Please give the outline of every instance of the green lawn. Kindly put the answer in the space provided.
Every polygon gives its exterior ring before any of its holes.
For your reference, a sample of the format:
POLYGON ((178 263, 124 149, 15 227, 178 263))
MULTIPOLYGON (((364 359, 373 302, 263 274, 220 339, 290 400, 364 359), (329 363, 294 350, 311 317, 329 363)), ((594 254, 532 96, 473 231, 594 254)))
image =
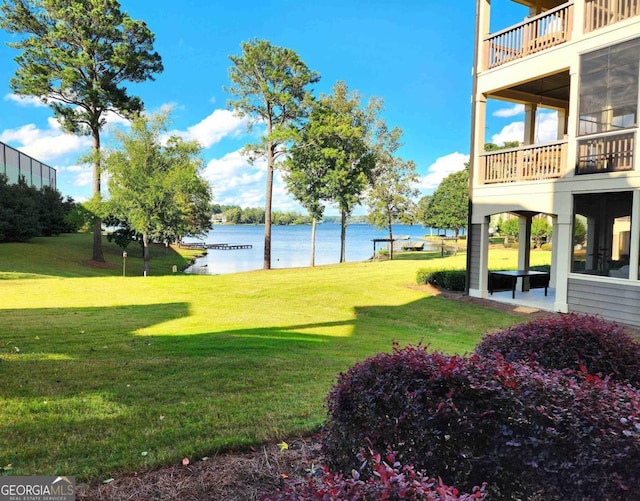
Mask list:
MULTIPOLYGON (((471 350, 484 332, 523 320, 519 317, 428 294, 414 286, 417 269, 451 267, 464 262, 463 255, 440 259, 425 253, 405 254, 398 260, 214 276, 172 275, 171 264, 181 265, 186 258, 171 250, 158 249, 151 272, 166 276, 122 277, 120 252, 108 246, 107 258, 115 262, 113 267, 95 268, 83 261, 90 248, 90 235, 74 235, 36 240, 31 244, 1 244, 0 249, 0 390, 3 402, 0 411, 0 469, 11 475, 57 474, 74 475, 83 480, 99 480, 122 473, 174 463, 185 456, 195 459, 220 451, 316 430, 325 417, 324 398, 339 372, 377 352, 390 350, 393 340, 403 344, 423 342, 438 350, 463 353, 471 350)), ((141 261, 135 255, 127 259, 128 271, 140 273, 141 261)))

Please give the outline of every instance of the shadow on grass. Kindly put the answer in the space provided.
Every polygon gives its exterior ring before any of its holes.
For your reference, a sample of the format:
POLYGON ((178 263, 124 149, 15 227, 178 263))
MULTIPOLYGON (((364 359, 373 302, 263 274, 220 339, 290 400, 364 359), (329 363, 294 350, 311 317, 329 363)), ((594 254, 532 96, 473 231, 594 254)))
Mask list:
POLYGON ((318 426, 324 414, 323 401, 337 374, 374 353, 391 350, 393 340, 402 345, 421 342, 439 350, 464 352, 471 350, 484 331, 512 321, 506 315, 438 297, 424 297, 404 305, 356 307, 352 318, 276 326, 214 331, 185 335, 173 332, 157 335, 137 335, 138 330, 191 315, 188 303, 155 304, 101 308, 34 309, 0 310, 0 323, 21 327, 0 332, 0 391, 4 401, 0 416, 0 433, 7 441, 0 453, 0 464, 14 464, 20 474, 34 474, 39 471, 59 471, 85 478, 94 478, 122 470, 145 469, 177 460, 187 454, 201 454, 311 429, 318 426), (140 451, 150 451, 143 458, 140 451))

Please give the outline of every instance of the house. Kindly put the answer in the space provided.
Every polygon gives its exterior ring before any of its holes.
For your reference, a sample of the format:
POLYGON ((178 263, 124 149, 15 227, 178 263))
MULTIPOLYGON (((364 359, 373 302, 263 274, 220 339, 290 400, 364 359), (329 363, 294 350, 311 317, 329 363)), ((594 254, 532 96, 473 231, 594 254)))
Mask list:
POLYGON ((537 214, 550 216, 553 227, 549 309, 562 312, 585 312, 629 324, 640 325, 640 156, 637 151, 640 57, 640 0, 576 0, 563 3, 551 0, 503 0, 502 7, 518 4, 524 9, 523 21, 490 32, 490 18, 500 12, 500 3, 494 0, 493 12, 490 0, 477 0, 472 110, 470 209, 467 279, 468 294, 477 297, 489 297, 489 222, 492 215, 507 212, 518 216, 521 235, 518 252, 518 269, 527 270, 529 266, 531 220, 537 214), (525 124, 520 147, 485 152, 487 102, 492 100, 524 104, 525 124), (554 141, 539 142, 537 119, 539 109, 553 110, 558 119, 554 141))
POLYGON ((44 186, 50 186, 56 189, 56 170, 53 168, 1 142, 0 143, 0 175, 6 175, 9 183, 17 183, 22 176, 28 184, 40 189, 44 186))

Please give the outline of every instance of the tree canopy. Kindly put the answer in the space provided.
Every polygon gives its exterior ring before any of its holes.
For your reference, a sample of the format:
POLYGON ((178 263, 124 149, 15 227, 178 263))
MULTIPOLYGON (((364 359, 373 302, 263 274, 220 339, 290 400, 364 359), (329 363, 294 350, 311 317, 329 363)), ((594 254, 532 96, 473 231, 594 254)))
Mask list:
POLYGON ((347 220, 354 208, 362 201, 365 191, 372 179, 376 163, 376 155, 373 144, 376 126, 381 108, 381 101, 373 98, 363 108, 361 104, 361 96, 356 92, 350 91, 344 82, 338 82, 334 85, 332 94, 322 95, 314 104, 307 122, 298 135, 291 152, 286 179, 289 187, 296 198, 316 217, 321 216, 323 203, 335 203, 341 214, 341 241, 340 262, 344 262, 347 220))
POLYGON ((271 269, 271 246, 272 200, 274 169, 279 158, 286 153, 288 144, 293 138, 296 129, 307 116, 309 105, 312 99, 308 86, 319 81, 319 75, 308 68, 295 51, 285 48, 272 45, 269 41, 255 39, 241 44, 242 55, 229 57, 233 63, 228 73, 232 84, 226 89, 234 98, 228 102, 239 116, 247 116, 249 120, 249 131, 257 123, 264 124, 265 132, 261 137, 259 143, 248 145, 244 150, 249 153, 251 159, 266 158, 267 168, 265 214, 264 269, 271 269))
MULTIPOLYGON (((160 56, 153 49, 154 36, 144 22, 135 20, 122 11, 117 0, 4 0, 0 8, 0 28, 23 37, 8 44, 21 52, 15 59, 19 67, 10 83, 12 91, 20 95, 37 97, 50 106, 63 129, 76 134, 92 136, 93 196, 100 199, 101 187, 100 164, 100 132, 110 112, 126 116, 136 115, 143 107, 141 99, 128 94, 124 82, 141 82, 152 78, 153 74, 163 70, 160 56)), ((104 261, 101 243, 101 221, 96 217, 94 228, 93 260, 104 261)))
POLYGON ((376 145, 376 166, 372 184, 367 193, 367 202, 369 209, 368 221, 378 228, 384 228, 388 230, 391 250, 390 256, 393 260, 393 238, 392 223, 397 220, 407 223, 413 223, 416 213, 416 206, 414 199, 419 194, 416 187, 418 180, 415 163, 411 161, 405 161, 396 154, 401 144, 399 143, 403 131, 397 127, 389 131, 383 126, 376 145))
POLYGON ((435 191, 427 209, 429 223, 439 229, 452 230, 455 232, 456 238, 459 234, 460 230, 466 228, 468 223, 469 170, 468 165, 462 170, 451 174, 442 181, 435 191))
POLYGON ((131 131, 115 133, 119 148, 109 152, 105 157, 104 166, 109 175, 109 188, 110 198, 107 204, 108 213, 127 223, 132 230, 142 235, 144 251, 144 270, 146 275, 149 268, 149 244, 151 239, 175 241, 185 236, 196 236, 204 233, 210 229, 210 189, 208 183, 199 176, 204 163, 201 157, 201 147, 197 142, 187 141, 175 136, 167 137, 167 115, 162 113, 148 117, 143 115, 133 120, 131 131))

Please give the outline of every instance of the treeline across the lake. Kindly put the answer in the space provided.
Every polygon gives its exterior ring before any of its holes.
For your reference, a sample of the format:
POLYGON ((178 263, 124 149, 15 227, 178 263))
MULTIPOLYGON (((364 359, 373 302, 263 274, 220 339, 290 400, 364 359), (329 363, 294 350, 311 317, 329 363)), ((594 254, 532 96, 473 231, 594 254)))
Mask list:
MULTIPOLYGON (((265 224, 265 210, 258 207, 249 207, 243 208, 236 205, 230 205, 212 204, 211 208, 212 212, 212 219, 214 223, 237 224, 265 224)), ((272 223, 276 225, 288 225, 311 224, 312 220, 311 216, 292 211, 272 211, 272 223)), ((349 217, 349 223, 369 223, 367 215, 353 215, 349 217)), ((327 223, 341 223, 341 216, 324 216, 322 222, 327 223)))

